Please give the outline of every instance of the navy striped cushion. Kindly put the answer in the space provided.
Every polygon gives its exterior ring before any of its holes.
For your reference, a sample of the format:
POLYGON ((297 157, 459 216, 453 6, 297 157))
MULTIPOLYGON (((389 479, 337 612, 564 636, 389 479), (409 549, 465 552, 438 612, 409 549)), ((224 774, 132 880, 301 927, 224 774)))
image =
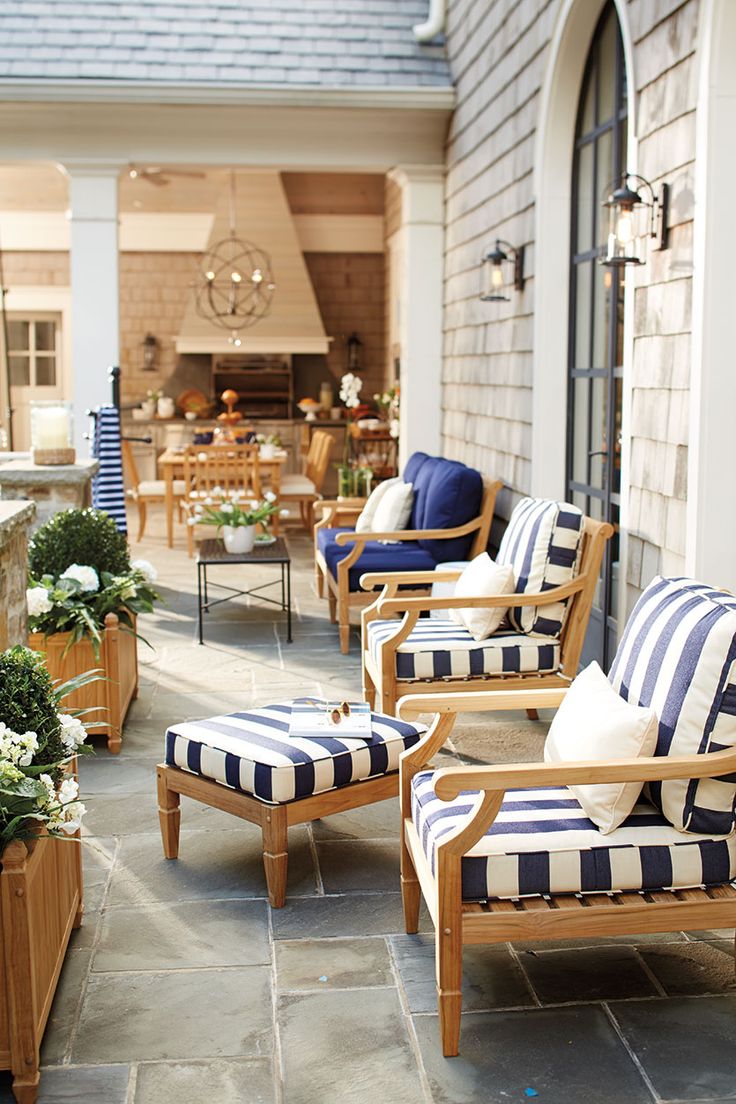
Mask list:
MULTIPOLYGON (((569 504, 548 500, 525 498, 515 507, 501 542, 496 562, 512 566, 516 582, 516 593, 534 594, 547 591, 568 582, 575 577, 582 534, 583 516, 579 509, 569 504)), ((508 614, 509 625, 517 631, 558 637, 563 626, 568 603, 565 601, 548 606, 510 608, 508 614)))
MULTIPOLYGON (((397 679, 428 679, 527 673, 546 673, 558 670, 560 659, 559 640, 552 638, 530 638, 525 634, 498 632, 481 641, 474 640, 466 628, 449 619, 421 618, 406 640, 399 645, 397 652, 397 679)), ((381 649, 383 642, 397 631, 400 621, 370 621, 368 629, 368 648, 375 664, 381 667, 381 649)))
MULTIPOLYGON (((610 834, 601 834, 566 787, 507 791, 499 815, 484 837, 462 859, 462 898, 469 900, 537 895, 688 888, 726 883, 736 875, 736 836, 684 835, 674 829, 656 808, 642 799, 628 819, 610 834)), ((434 792, 432 771, 417 774, 412 783, 412 817, 424 850, 434 871, 437 845, 453 830, 466 821, 478 794, 466 793, 450 802, 439 801, 434 792)))
MULTIPOLYGON (((608 678, 624 699, 638 705, 651 706, 660 720, 656 756, 704 754, 736 746, 736 600, 727 594, 690 579, 656 577, 643 593, 628 621, 608 678)), ((736 776, 717 779, 690 779, 651 783, 648 790, 652 801, 675 827, 689 832, 724 833, 733 830, 736 776)))
POLYGON ((166 733, 166 762, 271 803, 283 803, 397 771, 401 753, 415 744, 426 730, 424 725, 405 722, 379 713, 372 714, 372 740, 359 743, 328 739, 313 740, 289 737, 288 732, 292 702, 285 702, 251 710, 172 725, 166 733))

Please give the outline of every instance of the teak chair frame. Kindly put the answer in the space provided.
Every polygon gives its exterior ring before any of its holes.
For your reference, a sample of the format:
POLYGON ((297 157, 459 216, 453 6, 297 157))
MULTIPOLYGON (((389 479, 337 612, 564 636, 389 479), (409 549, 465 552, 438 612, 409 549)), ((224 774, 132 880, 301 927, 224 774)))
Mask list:
POLYGON ((736 888, 730 884, 694 889, 539 896, 463 902, 461 890, 461 858, 482 838, 497 816, 507 790, 529 787, 715 777, 736 772, 736 748, 702 755, 567 763, 532 763, 451 767, 437 771, 433 785, 438 798, 448 801, 467 791, 479 791, 473 808, 462 825, 446 835, 437 847, 434 873, 429 864, 411 815, 412 778, 429 765, 450 734, 458 711, 557 708, 565 696, 565 689, 404 696, 398 704, 398 714, 407 719, 432 711, 437 716, 421 741, 400 757, 401 843, 401 886, 406 932, 417 933, 420 901, 424 898, 435 928, 436 981, 442 1049, 446 1058, 458 1055, 462 1001, 462 957, 464 945, 537 940, 541 941, 598 936, 736 927, 736 888))
MULTIPOLYGON (((404 577, 378 573, 368 573, 361 577, 361 585, 370 590, 382 585, 382 592, 362 613, 362 674, 364 699, 384 712, 393 715, 400 694, 434 694, 456 688, 467 692, 484 693, 496 686, 505 690, 567 687, 577 672, 606 544, 615 531, 610 524, 584 517, 578 572, 574 579, 565 584, 541 593, 462 598, 407 597, 398 587, 405 585, 404 577), (554 604, 566 598, 569 604, 560 638, 560 665, 555 672, 493 675, 449 676, 439 679, 397 679, 397 652, 400 644, 408 638, 423 612, 471 607, 475 608, 541 606, 554 604), (396 622, 396 632, 382 643, 379 663, 375 663, 368 648, 368 626, 373 620, 389 618, 397 614, 404 616, 396 622)), ((407 579, 416 585, 455 581, 461 576, 461 571, 447 569, 434 572, 414 572, 407 579)), ((529 707, 529 715, 536 719, 536 712, 529 707)))
POLYGON ((282 486, 281 501, 298 503, 302 524, 307 531, 311 530, 314 522, 313 513, 314 506, 321 499, 321 492, 335 440, 331 435, 323 430, 316 430, 312 435, 308 451, 303 464, 303 475, 313 483, 314 492, 288 492, 288 475, 282 478, 282 486))
MULTIPOLYGON (((187 491, 182 505, 191 517, 195 505, 203 505, 202 493, 206 493, 218 503, 228 501, 232 493, 238 492, 261 499, 261 483, 258 446, 254 444, 233 445, 188 446, 183 454, 184 477, 187 491)), ((194 551, 194 526, 187 525, 188 554, 192 558, 194 551)), ((277 515, 274 515, 274 531, 277 532, 277 515)))
MULTIPOLYGON (((475 533, 468 556, 472 558, 487 548, 497 494, 503 485, 501 480, 492 481, 484 479, 480 511, 477 516, 463 525, 448 529, 404 530, 376 533, 372 532, 359 533, 349 532, 336 535, 336 543, 341 546, 354 545, 337 565, 337 578, 333 577, 318 547, 318 533, 321 528, 331 528, 339 515, 357 517, 363 505, 334 502, 322 502, 323 516, 315 526, 315 565, 318 592, 321 597, 327 591, 331 623, 338 622, 341 652, 346 655, 349 650, 350 610, 374 602, 374 595, 361 591, 351 592, 349 586, 349 572, 362 553, 366 542, 385 540, 403 542, 423 540, 449 540, 475 533)), ((381 582, 395 579, 397 587, 416 581, 419 592, 427 592, 428 588, 437 579, 433 572, 406 572, 399 569, 390 575, 366 575, 362 578, 380 578, 381 582)))
MULTIPOLYGON (((165 481, 161 479, 154 480, 161 488, 160 492, 150 493, 142 493, 139 488, 141 482, 138 469, 130 442, 122 437, 121 442, 121 448, 123 467, 129 478, 131 485, 125 489, 126 500, 130 500, 136 504, 138 509, 138 529, 137 542, 141 541, 145 532, 147 517, 147 504, 164 504, 166 500, 165 487, 165 481)), ((180 521, 182 516, 182 503, 183 495, 174 493, 174 502, 177 507, 180 521)))

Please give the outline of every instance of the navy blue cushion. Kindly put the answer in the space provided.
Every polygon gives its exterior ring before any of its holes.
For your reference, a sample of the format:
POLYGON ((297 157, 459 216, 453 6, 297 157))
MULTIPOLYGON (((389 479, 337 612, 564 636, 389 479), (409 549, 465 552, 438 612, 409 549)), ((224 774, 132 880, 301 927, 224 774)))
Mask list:
MULTIPOLYGON (((392 572, 434 570, 436 563, 429 552, 421 548, 417 542, 404 542, 393 544, 385 544, 375 541, 367 541, 362 553, 349 572, 349 587, 351 591, 360 591, 359 579, 362 574, 368 572, 392 572)), ((353 531, 345 528, 318 529, 318 546, 333 577, 337 578, 337 563, 347 555, 352 545, 339 546, 334 539, 340 533, 353 531)))
POLYGON ((402 478, 404 482, 414 484, 419 470, 430 457, 426 453, 420 452, 415 452, 409 458, 405 466, 402 478))
MULTIPOLYGON (((411 481, 404 473, 405 481, 413 483, 414 499, 410 527, 417 529, 447 529, 459 526, 478 516, 481 504, 483 487, 481 474, 459 462, 437 457, 426 457, 411 481)), ((468 558, 474 535, 448 540, 420 540, 420 545, 438 562, 468 558)))

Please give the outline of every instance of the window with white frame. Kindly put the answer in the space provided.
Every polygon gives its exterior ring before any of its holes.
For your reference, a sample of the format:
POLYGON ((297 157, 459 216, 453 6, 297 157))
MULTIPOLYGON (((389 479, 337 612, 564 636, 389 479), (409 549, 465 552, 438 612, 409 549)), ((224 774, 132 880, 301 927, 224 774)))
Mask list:
POLYGON ((22 314, 10 313, 7 319, 8 363, 10 385, 16 387, 56 387, 59 374, 60 328, 61 316, 57 314, 26 313, 22 314))

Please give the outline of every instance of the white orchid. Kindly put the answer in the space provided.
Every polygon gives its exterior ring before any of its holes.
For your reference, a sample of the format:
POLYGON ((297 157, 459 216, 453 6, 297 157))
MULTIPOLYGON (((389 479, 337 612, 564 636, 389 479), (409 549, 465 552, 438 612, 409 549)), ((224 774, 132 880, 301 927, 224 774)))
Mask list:
POLYGON ((31 617, 39 616, 52 610, 53 604, 45 587, 41 586, 28 588, 26 592, 28 612, 31 617))
POLYGON ((158 573, 155 567, 148 561, 144 559, 137 559, 131 562, 131 568, 138 571, 143 575, 146 582, 151 585, 155 583, 158 577, 158 573))
POLYGON ((77 718, 70 715, 63 714, 59 714, 58 718, 61 726, 61 739, 66 749, 71 752, 75 751, 86 739, 86 730, 82 722, 77 718))
POLYGON ((95 569, 89 566, 76 564, 71 564, 60 576, 61 579, 69 579, 78 582, 83 592, 93 592, 99 590, 99 578, 95 569))
POLYGON ((359 406, 360 402, 358 397, 362 388, 362 380, 353 373, 348 372, 342 376, 339 395, 345 406, 351 409, 359 406))

